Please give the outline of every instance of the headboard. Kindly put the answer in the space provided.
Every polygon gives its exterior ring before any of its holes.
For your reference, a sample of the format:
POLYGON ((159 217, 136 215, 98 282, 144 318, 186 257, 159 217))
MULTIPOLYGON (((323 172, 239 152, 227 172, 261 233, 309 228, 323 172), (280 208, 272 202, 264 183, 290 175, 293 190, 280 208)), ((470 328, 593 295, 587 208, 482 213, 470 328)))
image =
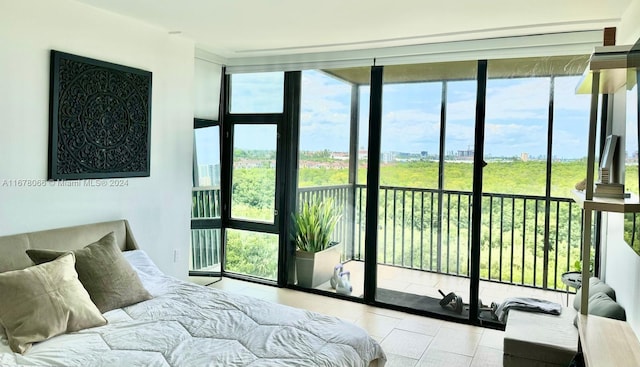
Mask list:
POLYGON ((130 229, 128 221, 123 219, 114 221, 96 223, 55 229, 4 236, 0 237, 0 272, 23 269, 34 265, 25 252, 28 249, 76 250, 96 241, 113 231, 118 245, 122 251, 139 249, 130 229))

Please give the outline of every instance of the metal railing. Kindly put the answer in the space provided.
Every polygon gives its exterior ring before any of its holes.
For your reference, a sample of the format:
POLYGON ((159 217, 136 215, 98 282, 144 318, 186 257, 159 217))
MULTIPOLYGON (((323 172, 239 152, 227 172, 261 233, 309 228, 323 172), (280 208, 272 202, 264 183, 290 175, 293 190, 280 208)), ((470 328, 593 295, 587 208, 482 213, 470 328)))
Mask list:
MULTIPOLYGON (((221 248, 221 242, 220 229, 191 229, 190 270, 198 270, 202 271, 219 269, 221 248)), ((220 204, 220 187, 197 187, 192 189, 192 219, 219 218, 221 213, 220 204)))
MULTIPOLYGON (((574 263, 580 259, 582 240, 582 210, 569 198, 490 193, 484 193, 482 201, 481 260, 481 279, 548 289, 565 289, 560 280, 563 272, 574 270, 574 263)), ((472 193, 463 191, 381 186, 379 196, 378 235, 378 263, 412 269, 469 277, 470 267, 472 193)), ((331 197, 337 207, 342 208, 342 214, 333 238, 344 244, 343 260, 364 260, 364 246, 366 198, 367 190, 364 185, 340 185, 338 186, 308 187, 298 189, 298 201, 305 201, 331 197)), ((192 268, 197 269, 217 264, 220 244, 219 230, 192 230, 192 268), (208 256, 208 251, 213 251, 217 256, 208 256)), ((216 188, 200 188, 193 191, 192 218, 219 217, 220 191, 216 188)))
MULTIPOLYGON (((564 289, 565 285, 560 281, 562 273, 573 270, 575 262, 580 260, 582 241, 582 210, 570 198, 564 198, 492 193, 484 193, 482 205, 481 258, 481 279, 548 289, 564 289)), ((472 193, 463 191, 381 186, 379 196, 378 233, 378 263, 412 269, 469 277, 470 267, 472 193)), ((299 188, 299 200, 307 200, 315 195, 321 198, 332 196, 336 204, 344 208, 340 225, 336 230, 335 237, 345 244, 344 259, 364 260, 364 241, 366 198, 366 187, 362 185, 299 188)))

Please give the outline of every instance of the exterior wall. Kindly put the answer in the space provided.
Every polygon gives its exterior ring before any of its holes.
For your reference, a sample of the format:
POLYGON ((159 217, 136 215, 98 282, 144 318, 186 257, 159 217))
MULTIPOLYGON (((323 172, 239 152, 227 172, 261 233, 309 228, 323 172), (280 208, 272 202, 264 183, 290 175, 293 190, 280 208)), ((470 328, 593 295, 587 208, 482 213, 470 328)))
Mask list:
POLYGON ((128 219, 138 243, 166 274, 182 278, 187 278, 190 229, 190 207, 193 110, 194 43, 135 20, 67 0, 22 0, 0 2, 0 76, 1 84, 0 112, 0 235, 124 218, 128 219), (47 182, 43 187, 27 186, 18 187, 15 180, 25 179, 43 182, 47 179, 49 114, 49 62, 51 49, 147 70, 153 72, 150 177, 125 179, 126 187, 95 187, 91 186, 69 187, 47 182))

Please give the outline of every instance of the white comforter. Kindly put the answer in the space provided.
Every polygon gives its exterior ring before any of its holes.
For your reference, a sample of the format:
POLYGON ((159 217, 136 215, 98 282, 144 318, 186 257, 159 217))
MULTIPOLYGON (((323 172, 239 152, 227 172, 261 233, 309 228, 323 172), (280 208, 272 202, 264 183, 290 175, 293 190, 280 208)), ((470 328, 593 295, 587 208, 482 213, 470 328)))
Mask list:
POLYGON ((0 366, 107 366, 111 367, 128 366, 188 367, 211 366, 368 366, 371 361, 378 360, 381 367, 385 360, 381 347, 363 329, 337 318, 209 288, 181 281, 162 274, 142 250, 125 252, 127 258, 137 271, 146 289, 155 297, 151 300, 105 313, 108 325, 54 337, 46 342, 36 343, 24 356, 10 351, 4 331, 0 331, 0 366))

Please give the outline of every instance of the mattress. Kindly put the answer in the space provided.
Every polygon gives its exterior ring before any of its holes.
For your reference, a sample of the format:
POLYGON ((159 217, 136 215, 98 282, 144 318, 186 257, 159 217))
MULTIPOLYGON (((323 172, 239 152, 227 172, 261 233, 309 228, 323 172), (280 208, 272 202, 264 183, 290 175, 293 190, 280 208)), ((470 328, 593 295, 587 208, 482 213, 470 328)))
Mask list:
POLYGON ((0 330, 0 366, 133 366, 182 367, 214 366, 355 366, 384 365, 386 358, 380 346, 363 328, 337 318, 186 282, 164 275, 142 250, 126 251, 124 255, 136 270, 145 288, 153 295, 153 299, 127 307, 106 312, 107 325, 58 336, 36 344, 24 355, 14 353, 10 350, 4 330, 0 330))

